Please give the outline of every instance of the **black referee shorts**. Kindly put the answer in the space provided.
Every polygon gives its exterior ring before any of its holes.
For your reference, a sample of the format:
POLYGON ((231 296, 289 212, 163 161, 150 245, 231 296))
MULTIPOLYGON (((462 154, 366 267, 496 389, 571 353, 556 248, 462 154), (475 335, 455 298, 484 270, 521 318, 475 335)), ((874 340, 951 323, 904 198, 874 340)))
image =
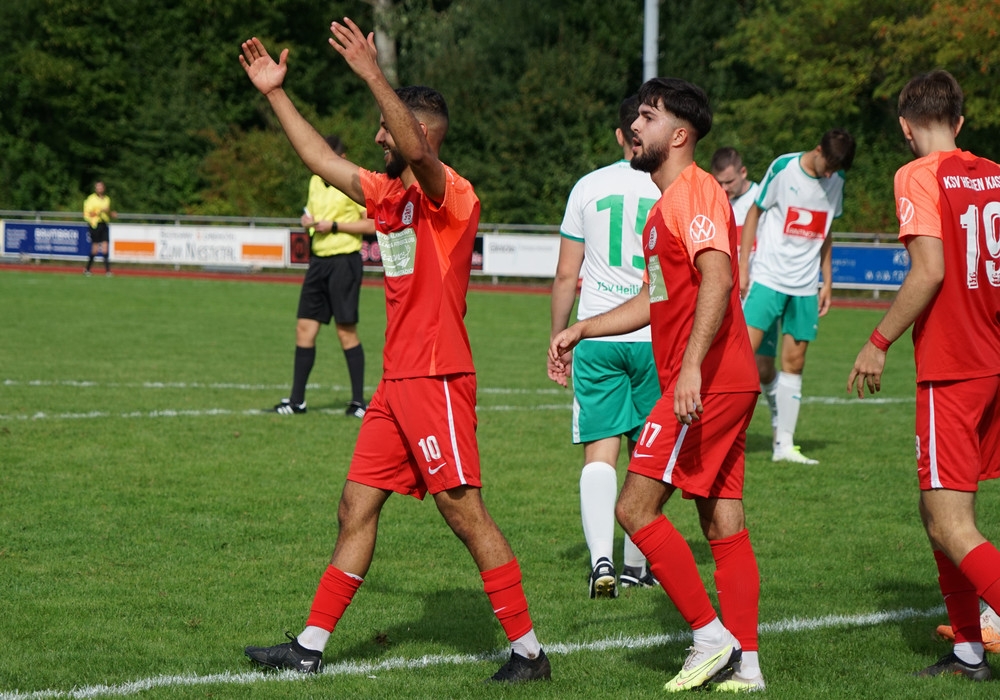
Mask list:
POLYGON ((358 310, 363 268, 360 252, 325 257, 312 256, 301 289, 297 318, 311 319, 328 325, 332 317, 338 324, 352 325, 357 323, 359 317, 358 310))
POLYGON ((107 222, 101 221, 95 227, 89 228, 88 236, 92 244, 101 243, 109 242, 109 226, 107 222))

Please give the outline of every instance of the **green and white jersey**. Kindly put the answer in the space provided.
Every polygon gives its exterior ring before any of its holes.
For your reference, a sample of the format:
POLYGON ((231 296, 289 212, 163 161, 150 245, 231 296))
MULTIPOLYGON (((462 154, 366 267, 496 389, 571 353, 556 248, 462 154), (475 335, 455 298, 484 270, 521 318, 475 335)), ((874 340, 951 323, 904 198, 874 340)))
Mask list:
POLYGON ((746 216, 750 208, 755 202, 760 190, 759 184, 752 182, 746 192, 733 199, 730 199, 730 203, 733 208, 734 215, 739 235, 742 231, 746 216))
POLYGON ((842 170, 827 178, 809 176, 801 166, 802 152, 779 156, 770 166, 761 184, 756 204, 762 210, 756 234, 756 243, 751 280, 789 296, 811 296, 817 293, 820 270, 820 250, 830 231, 833 219, 842 215, 843 192, 845 179, 842 170))
MULTIPOLYGON (((585 319, 617 307, 638 293, 643 283, 644 261, 642 246, 642 233, 649 210, 659 198, 660 192, 648 174, 631 169, 629 162, 624 160, 592 172, 580 179, 571 191, 560 230, 563 236, 585 244, 585 256, 581 272, 582 284, 577 314, 578 319, 585 319)), ((597 338, 592 340, 626 342, 650 342, 649 326, 625 335, 597 338)))

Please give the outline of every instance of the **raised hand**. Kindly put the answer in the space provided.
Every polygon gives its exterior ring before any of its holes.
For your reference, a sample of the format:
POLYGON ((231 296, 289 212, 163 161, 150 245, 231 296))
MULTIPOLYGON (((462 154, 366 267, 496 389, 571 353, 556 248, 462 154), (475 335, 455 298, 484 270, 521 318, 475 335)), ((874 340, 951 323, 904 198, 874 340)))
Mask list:
POLYGON ((282 51, 279 57, 279 62, 275 63, 259 39, 255 37, 241 44, 242 54, 239 58, 241 65, 256 88, 265 95, 274 90, 281 87, 287 71, 286 61, 288 53, 287 48, 282 51))
POLYGON ((377 62, 377 51, 374 40, 374 33, 369 33, 366 37, 355 23, 349 18, 345 17, 342 24, 333 21, 330 28, 333 37, 328 40, 330 44, 345 60, 353 71, 366 82, 382 76, 382 72, 377 62))

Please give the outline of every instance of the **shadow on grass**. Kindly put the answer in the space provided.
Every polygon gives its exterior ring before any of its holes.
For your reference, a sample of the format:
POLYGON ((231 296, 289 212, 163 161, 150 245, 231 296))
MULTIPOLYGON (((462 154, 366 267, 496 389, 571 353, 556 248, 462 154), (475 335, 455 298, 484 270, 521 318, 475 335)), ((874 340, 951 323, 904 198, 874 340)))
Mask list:
MULTIPOLYGON (((944 604, 933 572, 933 566, 929 564, 927 582, 915 582, 911 579, 887 579, 877 588, 882 600, 882 608, 886 610, 897 610, 904 609, 927 610, 944 604)), ((936 658, 950 651, 950 643, 940 639, 936 633, 937 625, 948 625, 947 613, 942 611, 940 615, 901 620, 897 624, 901 641, 916 654, 936 658)), ((931 558, 930 549, 926 555, 931 558)))
POLYGON ((394 646, 400 643, 425 643, 441 647, 439 653, 479 654, 491 652, 497 648, 497 636, 500 626, 492 612, 489 600, 482 589, 452 588, 438 590, 419 597, 423 603, 419 618, 400 621, 383 629, 373 629, 368 640, 354 646, 337 650, 336 657, 340 659, 357 659, 378 657, 392 652, 394 646))

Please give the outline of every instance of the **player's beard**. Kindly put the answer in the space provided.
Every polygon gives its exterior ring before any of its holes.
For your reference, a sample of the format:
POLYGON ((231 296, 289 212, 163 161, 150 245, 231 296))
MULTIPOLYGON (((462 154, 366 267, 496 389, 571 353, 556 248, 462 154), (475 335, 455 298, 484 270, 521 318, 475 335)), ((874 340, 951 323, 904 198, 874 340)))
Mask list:
POLYGON ((386 175, 391 178, 395 179, 400 178, 403 172, 407 168, 407 163, 399 151, 394 148, 390 148, 388 152, 390 156, 386 164, 386 175))
POLYGON ((644 144, 642 153, 633 156, 630 162, 631 168, 642 172, 653 173, 668 159, 668 149, 661 144, 649 146, 644 144))

